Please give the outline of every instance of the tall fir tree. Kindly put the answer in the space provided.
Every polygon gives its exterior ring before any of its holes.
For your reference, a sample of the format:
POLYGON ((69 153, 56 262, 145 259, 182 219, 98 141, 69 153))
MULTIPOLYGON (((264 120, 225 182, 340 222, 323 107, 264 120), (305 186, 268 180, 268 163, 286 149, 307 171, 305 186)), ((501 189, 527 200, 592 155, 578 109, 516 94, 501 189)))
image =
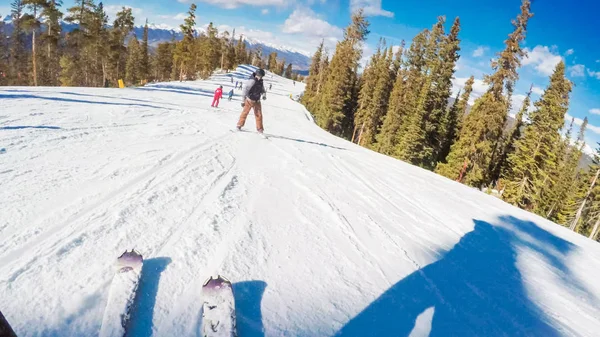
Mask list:
POLYGON ((545 193, 555 185, 551 174, 557 170, 558 158, 555 152, 555 147, 561 140, 559 131, 564 126, 564 118, 569 105, 569 96, 572 84, 565 77, 565 64, 561 61, 550 78, 550 84, 540 99, 535 104, 535 110, 529 114, 530 123, 525 127, 523 137, 515 143, 516 151, 508 156, 508 169, 503 178, 504 191, 501 197, 506 201, 525 209, 533 211, 544 216, 549 207, 545 193))
POLYGON ((71 30, 65 37, 65 46, 64 51, 60 61, 61 67, 61 82, 63 85, 86 86, 91 86, 94 80, 94 75, 100 68, 97 66, 95 56, 96 44, 91 31, 94 20, 95 5, 93 0, 77 0, 72 7, 68 8, 65 21, 77 25, 75 29, 71 30))
POLYGON ((426 137, 426 141, 432 149, 432 156, 424 159, 424 168, 433 169, 438 161, 445 159, 446 155, 442 153, 446 143, 447 129, 454 129, 455 125, 447 126, 447 105, 451 94, 452 84, 452 79, 454 75, 456 64, 459 58, 460 42, 458 35, 460 31, 460 21, 457 16, 454 21, 449 34, 441 39, 439 50, 439 59, 432 75, 433 81, 433 85, 429 92, 426 102, 425 107, 427 114, 425 125, 426 137))
POLYGON ((284 77, 290 79, 292 78, 292 73, 293 75, 292 69, 292 65, 293 64, 289 63, 286 68, 285 70, 284 77))
POLYGON ((382 48, 385 48, 385 41, 380 38, 376 53, 372 55, 372 56, 366 66, 360 79, 360 88, 358 96, 358 107, 355 116, 355 124, 352 136, 352 141, 356 140, 360 145, 365 144, 361 141, 365 138, 362 137, 366 127, 367 131, 366 138, 371 138, 373 129, 375 129, 375 125, 371 125, 371 117, 373 113, 374 106, 373 101, 373 90, 378 80, 378 75, 377 68, 382 59, 382 48))
POLYGON ((154 78, 159 81, 164 81, 168 80, 171 76, 173 63, 173 53, 175 46, 175 42, 166 42, 160 43, 157 47, 156 52, 153 58, 154 78))
POLYGON ((277 66, 277 53, 275 52, 273 52, 269 54, 267 69, 271 71, 274 71, 277 66))
POLYGON ((492 63, 493 74, 484 78, 489 87, 488 91, 476 101, 471 111, 465 118, 458 141, 452 147, 446 163, 439 164, 436 169, 438 173, 452 179, 456 179, 473 186, 480 186, 489 183, 489 171, 491 162, 499 142, 508 113, 510 98, 512 94, 514 83, 518 78, 517 70, 525 53, 520 44, 524 41, 528 20, 534 15, 530 12, 531 0, 523 0, 521 7, 521 12, 513 22, 514 30, 505 42, 506 47, 492 63))
POLYGON ((34 86, 38 86, 38 57, 37 59, 38 43, 37 39, 41 26, 41 18, 44 8, 48 6, 47 0, 23 0, 22 4, 29 8, 30 12, 22 17, 22 21, 31 33, 31 48, 32 52, 31 57, 31 64, 33 84, 34 86))
POLYGON ((25 6, 22 0, 14 0, 11 4, 11 16, 13 28, 10 38, 9 63, 9 70, 8 74, 9 78, 9 83, 13 85, 29 85, 28 72, 28 58, 29 58, 25 40, 26 36, 25 31, 25 24, 23 17, 25 6))
POLYGON ((496 160, 491 163, 492 166, 490 176, 491 183, 497 182, 503 170, 506 170, 507 160, 508 156, 515 152, 515 143, 521 136, 521 130, 531 102, 531 97, 533 85, 531 85, 530 89, 523 101, 521 109, 518 112, 515 117, 515 121, 513 125, 503 137, 499 151, 499 155, 496 156, 496 160))
POLYGON ((323 91, 319 105, 316 110, 317 123, 326 130, 342 135, 346 132, 350 133, 353 130, 344 130, 343 125, 349 125, 352 119, 356 105, 356 88, 358 63, 362 54, 362 44, 369 32, 368 29, 369 24, 365 17, 363 10, 359 10, 352 14, 352 22, 345 30, 343 40, 337 44, 335 53, 332 58, 326 80, 323 87, 323 91))
MULTIPOLYGON (((313 111, 313 100, 315 99, 317 88, 320 78, 321 66, 323 57, 324 47, 324 41, 322 40, 312 58, 308 76, 304 93, 302 97, 301 102, 307 107, 309 111, 313 111)), ((271 66, 273 67, 273 70, 277 65, 276 58, 271 66)))
POLYGON ((398 133, 402 124, 402 109, 405 92, 405 84, 406 80, 405 75, 405 71, 402 67, 402 56, 404 51, 405 43, 406 42, 402 41, 399 49, 396 54, 393 70, 394 76, 394 82, 392 90, 389 97, 387 109, 380 132, 377 136, 376 150, 387 155, 393 155, 397 143, 398 133))
POLYGON ((390 94, 390 88, 395 80, 395 76, 392 65, 393 61, 393 52, 391 47, 386 50, 384 49, 377 58, 373 66, 373 70, 368 77, 373 77, 372 84, 367 82, 370 78, 365 78, 361 94, 369 96, 367 110, 363 109, 364 114, 360 115, 360 106, 357 112, 355 127, 360 125, 360 139, 359 144, 370 147, 374 147, 377 133, 380 128, 387 111, 390 94))
POLYGON ((143 73, 142 64, 143 57, 142 52, 142 48, 135 34, 133 37, 129 39, 127 50, 128 52, 126 64, 126 74, 125 78, 127 83, 131 85, 139 85, 139 82, 142 78, 143 73))
POLYGON ((402 84, 402 91, 396 91, 392 96, 392 100, 389 106, 396 110, 396 118, 399 122, 396 128, 397 130, 395 135, 392 139, 395 147, 388 152, 396 157, 400 157, 400 153, 405 149, 405 143, 401 143, 407 132, 409 127, 409 122, 413 112, 417 109, 418 99, 424 83, 424 78, 423 74, 426 62, 425 52, 430 32, 427 28, 416 35, 413 39, 410 47, 406 52, 406 68, 404 72, 405 81, 402 84), (402 92, 401 97, 397 96, 396 92, 402 92))
POLYGON ((47 30, 41 34, 42 46, 40 56, 43 56, 41 62, 41 78, 43 85, 55 86, 59 84, 58 77, 60 73, 60 66, 59 62, 60 54, 59 47, 61 39, 61 35, 62 29, 60 24, 63 14, 60 9, 62 2, 61 0, 49 0, 42 11, 42 17, 47 30))
MULTIPOLYGON (((578 203, 585 195, 585 183, 580 179, 584 177, 589 177, 589 173, 581 172, 578 167, 583 154, 583 150, 585 145, 585 132, 588 122, 586 117, 581 126, 580 131, 575 144, 571 144, 571 137, 574 119, 572 119, 564 139, 562 139, 556 144, 555 149, 558 163, 555 172, 553 172, 553 179, 555 182, 553 188, 547 191, 546 196, 550 205, 549 209, 545 215, 549 219, 563 225, 568 225, 574 218, 578 207, 578 203)), ((595 170, 588 171, 593 174, 595 170)))
POLYGON ((439 155, 439 162, 445 163, 451 147, 457 140, 457 138, 461 131, 462 127, 462 121, 466 114, 470 96, 473 90, 474 76, 471 76, 465 83, 462 93, 458 95, 454 103, 450 109, 449 108, 444 118, 444 136, 440 154, 439 155))
MULTIPOLYGON (((9 46, 8 39, 6 38, 5 27, 5 23, 0 19, 0 86, 8 85, 8 80, 7 76, 8 70, 8 66, 9 52, 8 54, 9 46)), ((0 17, 2 17, 2 13, 0 13, 0 17)))
POLYGON ((93 84, 97 86, 108 86, 109 50, 107 50, 106 45, 109 40, 109 34, 107 26, 108 21, 108 17, 104 9, 103 3, 99 3, 94 9, 92 17, 89 26, 89 37, 91 45, 92 67, 90 72, 93 77, 93 84))
POLYGON ((236 62, 236 64, 243 64, 247 63, 247 58, 246 45, 242 35, 240 34, 239 40, 237 42, 235 50, 236 62))
POLYGON ((426 140, 426 122, 427 116, 426 101, 433 84, 433 72, 438 62, 437 54, 441 40, 444 34, 443 28, 444 20, 441 16, 431 30, 425 30, 416 36, 407 56, 407 60, 409 64, 409 76, 407 86, 407 91, 403 109, 404 120, 399 135, 395 151, 397 157, 416 165, 423 166, 426 159, 433 155, 433 150, 426 140))
POLYGON ((438 162, 445 162, 446 157, 448 154, 451 146, 454 142, 456 138, 457 132, 458 123, 459 115, 459 109, 461 90, 457 94, 451 107, 447 111, 443 117, 442 123, 443 125, 443 134, 441 137, 440 151, 438 155, 438 162))
POLYGON ((173 73, 172 78, 182 81, 190 75, 192 75, 193 69, 192 70, 193 60, 193 52, 195 36, 195 32, 194 28, 196 23, 196 17, 195 13, 197 6, 193 3, 192 3, 188 12, 188 17, 184 20, 184 24, 180 25, 183 35, 183 39, 177 43, 173 55, 173 64, 172 71, 173 73))
POLYGON ((125 45, 125 40, 133 30, 134 26, 134 19, 131 8, 127 8, 123 7, 116 15, 116 19, 114 20, 111 35, 111 60, 113 72, 113 79, 116 80, 122 79, 125 70, 125 66, 127 59, 127 49, 125 45))
POLYGON ((141 71, 140 75, 142 80, 149 80, 150 71, 149 52, 148 46, 149 30, 148 23, 148 19, 146 19, 143 32, 143 37, 141 47, 141 71))

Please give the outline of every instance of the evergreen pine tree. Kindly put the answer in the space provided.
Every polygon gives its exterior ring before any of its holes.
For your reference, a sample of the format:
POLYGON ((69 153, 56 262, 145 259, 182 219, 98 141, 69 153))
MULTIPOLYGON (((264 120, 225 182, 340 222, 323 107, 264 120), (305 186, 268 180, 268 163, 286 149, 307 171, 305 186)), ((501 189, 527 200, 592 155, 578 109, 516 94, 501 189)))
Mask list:
POLYGON ((103 86, 107 84, 109 73, 108 75, 109 59, 109 50, 107 50, 106 45, 109 40, 109 34, 107 26, 108 19, 102 3, 99 3, 94 9, 88 26, 89 30, 90 51, 91 63, 90 71, 93 85, 98 86, 103 86))
POLYGON ((358 107, 355 116, 355 124, 352 136, 352 141, 356 141, 359 145, 363 145, 363 134, 365 131, 365 126, 367 129, 365 137, 370 139, 376 126, 371 123, 374 112, 373 95, 373 90, 378 80, 378 74, 377 69, 378 65, 382 60, 382 48, 385 48, 385 41, 380 39, 376 53, 372 55, 371 59, 367 64, 360 79, 360 88, 358 96, 358 107))
POLYGON ((402 68, 402 57, 404 49, 404 41, 402 41, 394 61, 393 71, 395 74, 393 88, 389 98, 387 110, 380 132, 377 136, 377 143, 375 149, 380 152, 387 155, 393 155, 397 144, 398 132, 402 124, 402 115, 401 115, 405 91, 405 84, 406 80, 405 76, 405 72, 402 68))
POLYGON ((369 32, 368 27, 369 23, 366 19, 362 10, 359 10, 352 15, 352 22, 346 29, 344 33, 344 39, 337 44, 335 53, 332 58, 327 75, 327 78, 323 87, 323 92, 320 97, 321 101, 316 112, 317 122, 321 127, 331 132, 342 134, 346 131, 350 132, 353 130, 344 130, 341 125, 345 124, 348 125, 353 116, 356 105, 355 94, 357 91, 355 87, 357 80, 356 72, 362 53, 361 45, 369 32))
POLYGON ((505 42, 506 48, 498 55, 498 59, 492 62, 492 67, 495 73, 485 78, 486 83, 489 84, 489 89, 483 96, 477 99, 474 106, 464 120, 463 126, 458 140, 452 147, 446 163, 438 164, 436 171, 440 174, 452 179, 457 179, 473 186, 480 186, 489 182, 489 173, 490 165, 502 133, 509 109, 509 101, 512 94, 514 83, 518 78, 517 70, 520 65, 520 61, 526 52, 521 48, 520 44, 525 38, 526 29, 529 18, 533 15, 530 11, 530 0, 523 0, 521 12, 513 23, 514 30, 505 42))
MULTIPOLYGON (((315 53, 312 58, 311 63, 304 93, 301 100, 302 104, 306 106, 309 111, 313 111, 313 101, 316 95, 317 88, 318 84, 320 78, 321 66, 323 55, 324 41, 322 40, 315 53)), ((272 66, 274 70, 276 66, 277 62, 275 59, 272 66)))
POLYGON ((44 85, 54 86, 59 85, 60 64, 59 63, 60 56, 59 49, 59 43, 61 39, 61 28, 60 21, 64 14, 59 10, 62 4, 62 0, 49 0, 42 11, 42 15, 46 29, 41 35, 42 45, 40 56, 43 56, 41 63, 41 83, 44 85))
POLYGON ((523 118, 525 117, 530 105, 533 85, 532 85, 524 100, 521 108, 515 117, 515 122, 503 139, 501 143, 501 146, 499 154, 496 158, 497 160, 491 163, 493 166, 490 175, 490 179, 492 183, 497 181, 500 177, 502 171, 506 169, 507 161, 508 156, 515 151, 515 143, 521 136, 521 129, 523 126, 523 118))
POLYGON ((394 156, 413 163, 419 165, 421 159, 429 155, 425 142, 424 116, 423 111, 424 101, 430 85, 430 79, 427 75, 432 67, 432 61, 426 57, 433 55, 432 49, 433 49, 432 43, 443 33, 438 22, 437 31, 432 39, 431 34, 427 28, 415 36, 409 49, 406 56, 407 69, 406 72, 407 76, 404 96, 400 110, 401 122, 394 150, 394 156))
POLYGON ((149 31, 148 22, 147 18, 144 26, 143 37, 141 48, 141 70, 140 75, 141 79, 145 80, 149 80, 150 70, 149 54, 148 43, 148 35, 149 31))
POLYGON ((289 79, 293 78, 292 77, 292 65, 293 64, 289 63, 285 70, 284 77, 288 78, 289 79))
POLYGON ((111 50, 110 54, 111 64, 114 82, 120 79, 122 79, 126 61, 127 61, 127 49, 125 45, 125 38, 133 31, 134 25, 134 19, 131 8, 127 8, 123 7, 121 11, 117 12, 111 32, 111 50))
POLYGON ((458 53, 460 49, 459 44, 458 34, 460 30, 460 21, 457 16, 452 26, 449 35, 442 38, 439 49, 439 62, 434 69, 433 78, 433 87, 430 89, 425 106, 427 114, 425 125, 426 133, 426 141, 432 149, 432 156, 424 159, 424 166, 432 170, 438 161, 445 159, 447 152, 445 153, 445 147, 448 142, 447 137, 454 138, 454 132, 447 132, 456 128, 457 117, 453 115, 449 120, 447 104, 451 94, 452 84, 452 80, 455 70, 455 65, 459 58, 458 53), (446 123, 451 123, 451 125, 446 125, 446 123))
MULTIPOLYGON (((8 68, 8 60, 9 56, 8 51, 9 50, 8 46, 8 42, 5 31, 5 26, 4 21, 0 20, 0 86, 8 85, 8 80, 7 76, 8 68)), ((0 12, 0 18, 3 16, 0 12)))
POLYGON ((11 4, 11 16, 13 28, 10 38, 9 63, 9 74, 10 84, 15 85, 29 85, 28 74, 28 69, 27 65, 28 61, 28 54, 25 42, 25 26, 23 18, 24 10, 24 5, 22 0, 14 0, 11 4))
POLYGON ((460 114, 459 109, 461 91, 459 90, 450 109, 447 109, 447 111, 443 118, 443 129, 444 133, 442 137, 442 140, 439 154, 438 155, 439 162, 445 162, 445 159, 449 152, 451 145, 455 142, 456 138, 459 121, 460 114))
POLYGON ((515 152, 508 155, 508 168, 504 176, 503 183, 505 187, 502 196, 504 200, 525 209, 532 210, 541 215, 545 215, 549 208, 546 199, 546 191, 552 188, 555 184, 552 178, 551 174, 556 171, 558 159, 554 149, 560 141, 560 130, 564 124, 564 117, 567 111, 569 103, 569 94, 571 90, 571 82, 565 78, 565 64, 561 60, 550 79, 550 83, 540 100, 535 103, 536 110, 530 113, 530 123, 525 127, 523 137, 515 143, 515 152))
POLYGON ((128 50, 128 53, 126 65, 126 82, 131 85, 139 85, 139 83, 142 78, 143 67, 142 60, 143 60, 142 49, 135 35, 129 39, 127 50, 128 50))
POLYGON ((376 61, 373 67, 373 72, 369 75, 375 79, 373 85, 369 87, 372 84, 367 84, 368 78, 366 78, 362 88, 366 88, 366 94, 370 96, 366 113, 361 120, 358 119, 360 108, 357 112, 356 126, 360 126, 360 140, 359 144, 371 147, 375 142, 377 133, 380 128, 387 111, 390 94, 389 88, 392 86, 394 80, 392 62, 393 64, 393 52, 391 47, 382 52, 376 61))
POLYGON ((22 5, 29 7, 30 12, 21 18, 25 27, 27 27, 31 32, 32 39, 31 42, 32 53, 31 62, 33 85, 38 87, 38 67, 37 58, 38 42, 36 38, 41 27, 41 17, 43 9, 48 6, 47 0, 22 0, 22 5))
POLYGON ((172 78, 181 81, 193 74, 193 53, 195 36, 195 32, 194 28, 196 23, 196 17, 195 13, 197 6, 193 3, 192 3, 188 12, 188 17, 184 20, 184 24, 180 25, 183 35, 183 39, 177 43, 173 55, 172 78))
POLYGON ((268 70, 273 71, 276 69, 277 65, 277 54, 276 52, 272 52, 269 56, 267 67, 268 70))
POLYGON ((173 63, 173 52, 175 43, 171 42, 160 43, 157 47, 156 52, 154 59, 155 79, 159 81, 164 81, 168 80, 171 76, 172 69, 173 63))
POLYGON ((240 34, 239 40, 238 40, 235 51, 236 59, 236 64, 243 64, 247 63, 247 60, 246 45, 243 38, 243 35, 240 34))
POLYGON ((555 222, 563 225, 567 225, 573 220, 580 202, 585 195, 587 187, 585 181, 581 178, 588 178, 596 172, 593 169, 586 173, 579 171, 578 166, 583 154, 584 140, 584 133, 587 126, 587 117, 582 124, 578 138, 574 146, 571 143, 571 137, 574 120, 573 118, 564 139, 560 141, 556 145, 555 150, 558 162, 556 172, 553 173, 553 178, 555 182, 553 188, 547 191, 546 195, 547 199, 547 203, 551 205, 546 215, 547 218, 555 222))

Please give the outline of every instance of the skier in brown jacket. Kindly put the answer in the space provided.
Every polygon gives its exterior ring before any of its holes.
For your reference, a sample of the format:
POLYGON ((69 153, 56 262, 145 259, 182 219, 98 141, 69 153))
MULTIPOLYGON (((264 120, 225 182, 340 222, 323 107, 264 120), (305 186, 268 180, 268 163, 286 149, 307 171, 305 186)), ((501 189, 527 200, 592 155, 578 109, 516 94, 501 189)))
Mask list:
POLYGON ((256 127, 258 132, 262 134, 264 130, 263 126, 262 109, 260 99, 266 100, 266 91, 263 84, 263 78, 266 72, 262 69, 258 69, 255 74, 254 77, 250 79, 245 83, 242 96, 242 104, 243 109, 238 122, 237 125, 238 130, 241 130, 251 109, 254 109, 254 113, 256 120, 256 127))

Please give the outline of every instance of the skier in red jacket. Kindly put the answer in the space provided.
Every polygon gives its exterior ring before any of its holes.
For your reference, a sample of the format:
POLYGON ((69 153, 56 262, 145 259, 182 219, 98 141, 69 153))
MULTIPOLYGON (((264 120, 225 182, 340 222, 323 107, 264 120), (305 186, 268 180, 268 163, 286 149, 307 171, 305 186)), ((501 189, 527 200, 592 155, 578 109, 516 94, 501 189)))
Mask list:
POLYGON ((223 94, 223 86, 220 86, 215 92, 213 101, 211 105, 211 107, 218 107, 219 101, 223 94))

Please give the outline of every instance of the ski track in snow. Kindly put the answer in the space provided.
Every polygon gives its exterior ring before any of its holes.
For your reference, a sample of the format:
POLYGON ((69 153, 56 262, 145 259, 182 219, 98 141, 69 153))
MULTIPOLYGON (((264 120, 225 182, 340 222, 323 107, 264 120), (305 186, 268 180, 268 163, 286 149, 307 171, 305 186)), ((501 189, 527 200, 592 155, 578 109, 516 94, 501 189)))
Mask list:
POLYGON ((304 86, 276 76, 265 79, 274 86, 263 105, 267 140, 254 133, 254 116, 250 114, 243 132, 232 131, 239 115, 239 90, 232 101, 222 100, 218 109, 209 108, 213 91, 220 83, 227 92, 232 85, 226 76, 218 75, 207 81, 157 83, 141 88, 115 89, 89 88, 1 88, 0 97, 0 177, 0 308, 19 336, 98 336, 116 259, 126 249, 134 248, 144 255, 144 265, 130 325, 130 336, 199 336, 203 281, 220 273, 232 281, 236 299, 239 336, 247 337, 279 336, 456 335, 503 335, 594 336, 600 328, 600 245, 478 191, 330 135, 316 126, 302 105, 291 101, 287 95, 300 93, 304 86))

